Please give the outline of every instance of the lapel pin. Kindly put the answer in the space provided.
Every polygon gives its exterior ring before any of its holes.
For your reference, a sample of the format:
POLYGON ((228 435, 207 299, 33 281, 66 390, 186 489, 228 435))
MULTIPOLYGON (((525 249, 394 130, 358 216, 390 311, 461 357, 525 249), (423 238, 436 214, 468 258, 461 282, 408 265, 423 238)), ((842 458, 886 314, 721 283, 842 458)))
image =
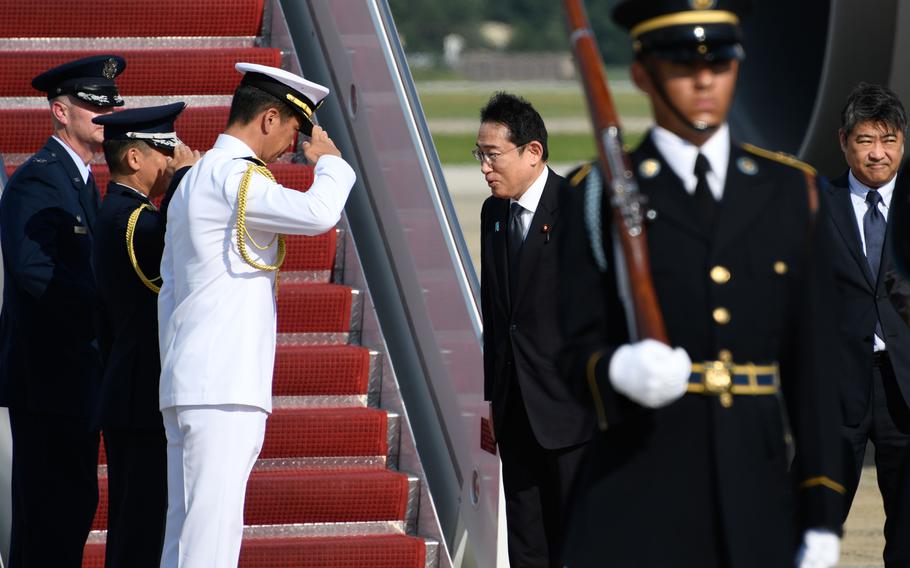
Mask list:
POLYGON ((496 221, 494 225, 494 232, 499 232, 500 230, 501 225, 500 221, 496 221))
POLYGON ((550 235, 551 227, 549 224, 544 224, 541 229, 541 232, 545 234, 545 242, 547 242, 548 243, 550 239, 550 235))
POLYGON ((736 164, 739 170, 744 174, 751 176, 757 174, 758 170, 758 166, 756 162, 752 159, 748 157, 741 157, 737 159, 736 164))

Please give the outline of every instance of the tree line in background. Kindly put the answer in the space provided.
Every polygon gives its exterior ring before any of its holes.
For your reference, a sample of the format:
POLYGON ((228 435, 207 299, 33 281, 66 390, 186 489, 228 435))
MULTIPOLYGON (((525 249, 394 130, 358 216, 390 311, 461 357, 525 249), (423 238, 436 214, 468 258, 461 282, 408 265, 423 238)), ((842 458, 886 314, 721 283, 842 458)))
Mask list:
MULTIPOLYGON (((417 0, 388 0, 407 53, 440 53, 443 49, 443 38, 451 34, 461 35, 466 49, 498 49, 514 52, 569 51, 565 20, 562 10, 562 2, 555 0, 498 0, 494 2, 479 0, 417 0), (504 24, 510 32, 506 44, 493 45, 483 31, 489 23, 504 24)), ((586 4, 587 12, 606 64, 617 64, 630 62, 632 54, 626 32, 613 24, 610 18, 611 9, 621 0, 589 0, 586 4)))

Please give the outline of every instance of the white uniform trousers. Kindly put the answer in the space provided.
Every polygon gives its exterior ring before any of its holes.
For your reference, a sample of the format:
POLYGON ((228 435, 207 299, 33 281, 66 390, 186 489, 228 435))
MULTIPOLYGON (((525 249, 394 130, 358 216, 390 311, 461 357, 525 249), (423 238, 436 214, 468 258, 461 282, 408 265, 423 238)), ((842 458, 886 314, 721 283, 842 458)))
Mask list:
POLYGON ((257 406, 230 405, 199 405, 170 407, 162 410, 167 442, 168 508, 161 568, 230 568, 238 565, 243 529, 243 512, 247 480, 263 443, 267 413, 257 406))

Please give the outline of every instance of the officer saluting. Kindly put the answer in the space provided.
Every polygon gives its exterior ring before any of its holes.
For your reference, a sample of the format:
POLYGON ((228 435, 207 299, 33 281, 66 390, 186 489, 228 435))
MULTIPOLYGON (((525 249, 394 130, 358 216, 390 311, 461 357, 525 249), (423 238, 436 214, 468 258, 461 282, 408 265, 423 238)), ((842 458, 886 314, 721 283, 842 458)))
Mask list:
POLYGON ((569 177, 564 225, 562 306, 566 327, 566 362, 573 380, 587 380, 601 427, 572 517, 566 544, 567 566, 787 567, 833 566, 838 560, 843 487, 838 438, 835 362, 825 359, 826 338, 837 330, 831 317, 832 281, 814 221, 817 197, 805 164, 731 140, 726 120, 743 54, 739 21, 744 1, 627 0, 614 9, 614 20, 631 31, 636 57, 631 69, 633 81, 649 96, 656 124, 630 159, 650 210, 647 239, 654 285, 671 345, 628 337, 620 291, 627 293, 616 274, 622 259, 615 253, 610 200, 588 166, 569 177), (796 459, 791 468, 787 449, 788 422, 795 438, 796 459))
POLYGON ((113 80, 125 67, 124 59, 113 55, 100 55, 73 61, 44 72, 33 80, 32 86, 48 95, 53 131, 45 146, 14 172, 0 202, 0 225, 5 279, 3 309, 0 318, 0 404, 9 407, 13 444, 12 487, 12 528, 9 566, 81 567, 84 542, 90 530, 98 498, 97 469, 99 436, 89 425, 102 370, 95 330, 97 310, 95 282, 92 272, 92 249, 99 198, 88 164, 102 145, 102 128, 90 121, 124 104, 113 80))
POLYGON ((236 69, 246 74, 233 97, 227 128, 217 139, 215 145, 183 178, 168 208, 168 227, 161 267, 162 286, 158 301, 159 333, 162 364, 160 400, 168 443, 168 510, 162 568, 206 566, 228 567, 237 565, 243 526, 243 504, 247 480, 262 443, 267 415, 271 410, 271 385, 276 341, 275 276, 284 255, 283 234, 315 235, 331 229, 337 224, 356 176, 324 130, 313 124, 314 114, 329 90, 284 70, 239 62, 236 69), (275 181, 265 164, 276 160, 298 136, 298 130, 311 138, 303 144, 305 157, 315 163, 315 181, 306 193, 283 187, 275 181))
POLYGON ((105 363, 98 420, 103 431, 108 467, 109 507, 105 562, 107 567, 157 568, 159 564, 167 510, 166 441, 162 419, 158 406, 159 352, 157 346, 157 292, 160 285, 158 274, 164 242, 167 203, 181 177, 200 156, 179 142, 173 123, 186 106, 183 101, 163 106, 133 109, 94 118, 93 123, 104 125, 104 153, 112 176, 96 224, 95 271, 102 310, 99 338, 105 363), (160 212, 150 200, 165 194, 160 212))

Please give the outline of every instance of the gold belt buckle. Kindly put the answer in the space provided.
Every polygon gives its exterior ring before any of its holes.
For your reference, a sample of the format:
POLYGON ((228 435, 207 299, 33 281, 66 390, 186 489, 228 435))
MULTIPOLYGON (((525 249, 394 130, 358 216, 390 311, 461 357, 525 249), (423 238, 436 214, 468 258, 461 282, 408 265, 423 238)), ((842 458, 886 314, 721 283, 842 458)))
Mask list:
POLYGON ((732 406, 733 401, 732 390, 732 364, 722 361, 712 361, 705 364, 704 380, 705 392, 718 396, 721 404, 724 408, 728 408, 732 406))

